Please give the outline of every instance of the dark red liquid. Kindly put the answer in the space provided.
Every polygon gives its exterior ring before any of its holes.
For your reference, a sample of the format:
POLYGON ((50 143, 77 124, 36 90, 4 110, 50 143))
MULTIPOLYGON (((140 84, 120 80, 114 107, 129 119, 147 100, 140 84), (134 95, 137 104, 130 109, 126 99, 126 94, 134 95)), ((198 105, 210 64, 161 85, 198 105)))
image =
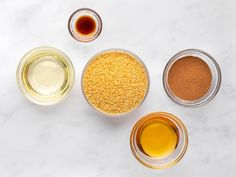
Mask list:
POLYGON ((77 31, 78 32, 84 35, 88 35, 94 32, 96 28, 96 24, 93 18, 89 16, 83 16, 79 18, 78 18, 75 24, 75 27, 77 31))

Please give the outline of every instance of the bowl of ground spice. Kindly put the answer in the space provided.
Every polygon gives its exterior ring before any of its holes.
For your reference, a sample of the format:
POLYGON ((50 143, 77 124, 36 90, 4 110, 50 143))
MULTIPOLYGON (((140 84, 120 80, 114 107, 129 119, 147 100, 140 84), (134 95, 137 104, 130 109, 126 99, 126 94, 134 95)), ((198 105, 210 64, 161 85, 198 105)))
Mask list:
POLYGON ((170 59, 165 68, 163 74, 163 82, 164 88, 168 96, 175 102, 181 105, 190 107, 194 107, 202 105, 207 103, 214 98, 218 91, 220 87, 221 81, 221 72, 219 66, 214 58, 207 53, 201 50, 195 49, 188 49, 180 52, 175 55, 170 59))
POLYGON ((129 51, 121 49, 110 49, 100 52, 90 59, 83 71, 81 81, 82 90, 85 98, 91 107, 107 116, 119 116, 130 112, 138 107, 144 100, 148 92, 149 88, 149 76, 148 71, 145 65, 138 56, 134 54, 129 51))

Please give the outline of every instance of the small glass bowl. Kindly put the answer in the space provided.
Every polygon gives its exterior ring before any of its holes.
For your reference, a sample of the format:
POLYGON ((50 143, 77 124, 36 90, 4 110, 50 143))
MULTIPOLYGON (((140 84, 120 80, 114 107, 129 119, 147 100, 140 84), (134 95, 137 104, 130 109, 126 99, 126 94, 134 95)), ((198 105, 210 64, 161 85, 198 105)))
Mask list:
POLYGON ((78 9, 74 12, 72 14, 69 18, 68 23, 68 29, 71 36, 76 40, 82 42, 90 42, 96 39, 100 34, 102 30, 102 20, 101 18, 96 11, 93 10, 88 8, 81 8, 79 9, 78 9), (96 24, 96 28, 95 32, 91 35, 82 35, 77 32, 75 26, 77 18, 78 19, 83 16, 88 16, 92 18, 96 24))
POLYGON ((136 159, 141 163, 146 166, 150 168, 157 169, 163 169, 168 168, 176 164, 181 160, 185 153, 187 149, 188 145, 188 135, 187 130, 185 126, 180 119, 173 115, 165 112, 154 112, 149 114, 148 114, 141 118, 133 127, 130 137, 130 144, 131 150, 136 159), (165 157, 161 158, 150 157, 140 150, 140 149, 137 142, 139 132, 147 122, 155 120, 155 119, 158 120, 158 118, 162 118, 162 120, 165 119, 172 123, 177 128, 178 134, 178 143, 174 151, 169 155, 165 157))
POLYGON ((64 53, 57 49, 52 47, 38 47, 31 50, 24 55, 21 60, 17 68, 16 77, 18 85, 21 91, 29 101, 42 106, 52 105, 60 102, 66 98, 70 92, 74 84, 74 68, 70 60, 64 53), (59 80, 54 80, 57 79, 53 76, 50 76, 49 73, 54 73, 59 72, 56 74, 60 74, 59 80), (37 74, 33 76, 29 74, 32 69, 32 73, 37 73, 37 74), (39 73, 40 75, 40 79, 37 77, 39 73), (43 82, 43 86, 39 84, 43 82), (56 81, 53 83, 50 81, 56 81), (45 66, 47 68, 45 71, 45 66), (45 75, 41 75, 43 73, 45 75), (34 83, 34 85, 31 84, 34 83))
POLYGON ((133 111, 139 107, 144 101, 149 91, 150 82, 149 73, 146 66, 142 60, 135 54, 127 50, 118 48, 110 48, 112 49, 107 49, 99 52, 91 58, 89 60, 85 66, 82 73, 81 78, 81 87, 83 95, 88 104, 96 111, 104 115, 104 116, 111 117, 118 117, 123 116, 133 111), (148 83, 147 89, 144 97, 140 103, 135 107, 127 112, 122 113, 118 114, 113 114, 105 112, 99 109, 90 103, 84 91, 83 84, 83 80, 85 72, 87 68, 93 60, 97 58, 97 56, 101 55, 102 54, 107 52, 121 52, 126 53, 134 57, 143 67, 145 71, 147 77, 148 83))
POLYGON ((220 68, 216 61, 212 56, 205 52, 201 50, 197 49, 188 49, 181 51, 172 57, 166 65, 163 74, 163 84, 165 91, 170 99, 177 103, 177 104, 188 107, 197 107, 205 104, 212 100, 215 97, 219 90, 221 83, 221 73, 220 68), (209 66, 212 76, 212 80, 211 85, 207 93, 200 98, 195 100, 184 100, 178 97, 173 93, 169 87, 168 82, 168 75, 169 71, 172 66, 177 60, 187 56, 193 56, 197 57, 201 59, 209 66))

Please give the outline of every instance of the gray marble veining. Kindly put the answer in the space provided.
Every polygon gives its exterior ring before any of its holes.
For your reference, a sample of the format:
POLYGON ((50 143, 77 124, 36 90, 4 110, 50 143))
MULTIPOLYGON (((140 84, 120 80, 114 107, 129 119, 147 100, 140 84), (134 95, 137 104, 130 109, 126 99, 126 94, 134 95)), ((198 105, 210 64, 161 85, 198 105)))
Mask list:
POLYGON ((133 176, 140 177, 147 176, 152 177, 156 176, 169 177, 177 176, 182 177, 224 177, 236 177, 236 82, 235 77, 236 69, 236 1, 210 0, 206 1, 196 0, 191 1, 183 0, 150 1, 132 0, 126 1, 114 0, 110 1, 80 0, 27 0, 23 1, 11 0, 0 0, 0 62, 0 78, 1 82, 0 95, 0 177, 9 177, 114 177, 118 176, 127 177, 133 176), (80 76, 83 68, 90 57, 101 50, 116 47, 130 50, 140 56, 147 66, 150 74, 151 85, 149 94, 141 107, 134 112, 124 117, 116 119, 107 118, 94 112, 83 98, 80 86, 80 76), (64 51, 71 59, 76 69, 76 82, 70 97, 60 104, 49 107, 41 107, 28 102, 20 92, 16 84, 15 73, 18 62, 25 52, 30 49, 42 45, 48 45, 56 47, 64 51), (169 58, 179 51, 187 48, 197 48, 207 51, 216 59, 222 70, 223 81, 218 95, 208 104, 202 107, 192 109, 179 106, 172 102, 166 95, 162 86, 162 73, 165 65, 169 58), (170 169, 159 171, 148 169, 137 162, 130 151, 129 142, 129 137, 132 126, 140 117, 152 111, 166 111, 174 114, 181 118, 188 128, 189 136, 189 147, 185 156, 180 163, 170 169), (87 44, 81 44, 72 39, 67 30, 67 21, 70 14, 75 10, 82 7, 89 7, 98 11, 102 18, 104 26, 101 36, 94 42, 87 44))

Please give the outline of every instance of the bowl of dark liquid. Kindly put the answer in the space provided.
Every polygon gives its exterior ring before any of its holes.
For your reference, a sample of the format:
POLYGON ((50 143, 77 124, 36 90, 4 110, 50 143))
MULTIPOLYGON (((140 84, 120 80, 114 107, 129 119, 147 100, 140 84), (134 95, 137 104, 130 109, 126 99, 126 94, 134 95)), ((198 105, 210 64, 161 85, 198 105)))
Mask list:
POLYGON ((102 30, 102 21, 98 13, 91 9, 85 8, 81 8, 83 9, 79 9, 74 12, 73 12, 68 21, 68 30, 72 37, 78 41, 83 42, 89 42, 95 40, 100 34, 102 30))

